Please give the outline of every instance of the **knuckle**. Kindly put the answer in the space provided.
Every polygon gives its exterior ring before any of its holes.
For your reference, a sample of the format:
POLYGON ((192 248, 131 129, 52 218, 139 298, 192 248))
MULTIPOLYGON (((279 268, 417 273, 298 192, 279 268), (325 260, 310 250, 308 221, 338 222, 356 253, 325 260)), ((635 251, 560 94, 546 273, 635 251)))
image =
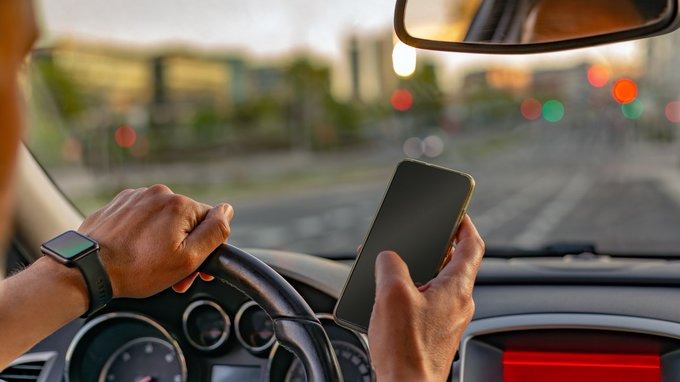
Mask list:
POLYGON ((398 281, 388 282, 382 289, 382 299, 391 304, 401 304, 410 299, 410 289, 408 285, 399 279, 398 281))
POLYGON ((227 203, 225 203, 226 208, 225 210, 225 214, 228 216, 233 217, 234 213, 234 207, 227 203))
POLYGON ((115 200, 121 199, 129 196, 134 193, 135 193, 135 190, 133 189, 128 188, 119 192, 114 199, 115 200))
POLYGON ((469 301, 468 308, 468 312, 470 316, 474 315, 474 313, 476 309, 476 304, 474 300, 474 299, 471 298, 469 301))
POLYGON ((171 211, 176 212, 180 212, 184 211, 187 207, 188 203, 188 199, 182 195, 172 194, 165 202, 166 207, 170 209, 171 211))
POLYGON ((172 192, 169 187, 163 184, 156 184, 149 187, 145 190, 147 193, 154 194, 165 194, 172 193, 172 192))
POLYGON ((459 306, 465 307, 471 304, 474 305, 473 294, 472 287, 468 287, 467 285, 458 285, 455 290, 453 297, 459 306))
POLYGON ((473 318, 476 306, 474 301, 471 297, 469 300, 467 300, 465 304, 461 306, 461 310, 466 321, 468 322, 473 318))
POLYGON ((482 253, 486 252, 485 251, 486 245, 484 240, 479 236, 477 236, 476 241, 477 246, 479 247, 482 253))

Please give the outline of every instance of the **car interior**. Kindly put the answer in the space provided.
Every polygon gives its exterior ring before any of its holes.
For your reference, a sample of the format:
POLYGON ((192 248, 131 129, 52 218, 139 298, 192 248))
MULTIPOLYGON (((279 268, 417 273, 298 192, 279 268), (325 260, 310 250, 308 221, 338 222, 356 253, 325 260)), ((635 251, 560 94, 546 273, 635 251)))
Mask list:
MULTIPOLYGON (((31 131, 20 151, 13 236, 6 258, 7 277, 39 258, 41 242, 80 225, 84 215, 101 206, 119 190, 159 179, 181 193, 197 178, 198 198, 229 201, 236 209, 232 238, 213 253, 201 269, 216 276, 215 282, 198 281, 183 295, 167 290, 146 299, 115 299, 93 317, 71 321, 0 372, 0 380, 53 382, 170 381, 331 381, 336 361, 344 381, 375 381, 366 335, 337 325, 332 314, 389 176, 398 158, 417 157, 469 172, 479 181, 469 212, 487 242, 487 251, 474 288, 475 314, 464 335, 451 368, 450 381, 608 381, 667 382, 680 380, 680 149, 680 105, 673 59, 680 8, 677 1, 607 1, 511 0, 401 0, 378 4, 395 24, 386 37, 389 55, 398 38, 428 59, 452 58, 441 67, 454 67, 476 52, 494 63, 480 75, 470 74, 451 85, 474 93, 442 97, 435 116, 431 103, 411 103, 421 94, 437 93, 426 87, 428 76, 405 93, 390 92, 382 106, 367 108, 362 123, 378 127, 360 136, 350 129, 332 133, 326 121, 282 133, 292 147, 258 161, 250 152, 269 152, 278 137, 267 128, 277 121, 262 102, 258 107, 242 102, 244 122, 257 124, 259 131, 237 130, 225 141, 208 131, 205 146, 190 148, 188 135, 167 132, 169 144, 153 146, 146 159, 126 150, 125 133, 115 121, 105 144, 80 147, 77 154, 90 160, 68 163, 67 141, 57 152, 69 166, 55 167, 43 149, 46 126, 59 125, 58 131, 69 131, 69 125, 43 116, 28 119, 31 131), (347 226, 350 236, 325 231, 319 220, 263 214, 270 204, 258 204, 280 192, 279 206, 297 203, 296 210, 321 208, 325 221, 347 226), (597 51, 594 65, 570 56, 570 50, 632 40, 622 54, 597 51), (618 102, 616 70, 637 82, 639 96, 618 102), (316 235, 313 243, 326 242, 329 247, 313 247, 305 241, 285 243, 286 226, 316 235), (529 81, 520 54, 539 53, 529 81), (221 165, 204 151, 231 158, 223 175, 210 175, 221 165), (606 85, 598 86, 596 68, 611 64, 606 85), (577 96, 548 101, 552 87, 577 96), (355 200, 362 218, 349 214, 345 199, 355 200), (270 179, 260 184, 251 182, 248 173, 266 174, 270 179), (314 180, 298 169, 319 165, 314 180), (610 18, 634 12, 640 15, 617 23, 610 18), (640 119, 630 117, 641 102, 646 106, 640 119), (173 182, 174 172, 186 174, 187 183, 173 182), (369 159, 378 163, 371 172, 362 167, 369 159), (325 192, 322 202, 312 195, 319 188, 325 192), (321 333, 304 322, 321 322, 321 333), (427 50, 445 51, 441 56, 427 56, 427 50), (351 185, 356 178, 366 182, 365 188, 351 185), (550 28, 561 20, 572 28, 550 28), (557 57, 550 65, 539 60, 547 56, 557 57), (353 148, 358 136, 369 143, 353 148), (277 171, 288 171, 289 179, 278 178, 277 171), (530 103, 525 89, 536 89, 530 103), (278 227, 256 227, 264 220, 278 227), (89 176, 72 175, 86 167, 89 176), (636 60, 630 69, 619 61, 636 60), (353 165, 339 175, 331 171, 353 165), (578 23, 594 11, 597 16, 578 23), (502 139, 493 128, 504 129, 502 139)), ((298 62, 300 92, 282 93, 309 105, 298 109, 293 101, 282 118, 318 121, 317 111, 332 102, 307 89, 311 86, 332 87, 323 80, 325 71, 298 62)), ((30 63, 76 62, 101 53, 95 43, 80 57, 73 39, 61 46, 65 55, 48 51, 55 41, 40 41, 30 63)), ((38 80, 25 87, 30 96, 26 113, 42 108, 69 109, 43 94, 38 80)), ((195 59, 181 49, 169 62, 188 65, 195 60, 197 72, 207 73, 213 60, 206 52, 195 59)), ((107 113, 92 101, 77 118, 81 126, 103 125, 94 115, 107 113)), ((359 56, 363 41, 350 40, 346 62, 360 67, 370 54, 359 56)), ((366 93, 351 74, 340 82, 350 98, 366 93)), ((255 26, 268 29, 266 11, 278 9, 271 0, 255 26)), ((276 82, 273 71, 258 70, 262 83, 276 82)), ((103 133, 81 128, 81 143, 103 133)), ((159 99, 171 99, 158 87, 146 92, 159 99)), ((159 116, 197 106, 185 102, 159 116)), ((44 72, 46 81, 61 81, 57 72, 44 72)), ((262 85, 275 101, 281 89, 262 85)), ((333 13, 334 3, 324 2, 323 14, 333 13)), ((364 10, 357 5, 330 17, 364 10)), ((117 55, 144 55, 142 48, 117 55)), ((351 116, 338 123, 356 124, 351 116)), ((46 15, 56 6, 42 5, 46 15)), ((68 11, 53 12, 69 19, 68 11)))

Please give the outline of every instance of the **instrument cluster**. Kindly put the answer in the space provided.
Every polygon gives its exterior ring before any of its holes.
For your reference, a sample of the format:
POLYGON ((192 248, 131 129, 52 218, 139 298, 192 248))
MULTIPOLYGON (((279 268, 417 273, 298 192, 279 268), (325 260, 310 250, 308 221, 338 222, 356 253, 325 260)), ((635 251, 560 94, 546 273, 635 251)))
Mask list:
MULTIPOLYGON (((154 315, 152 309, 141 310, 124 304, 87 322, 78 332, 70 344, 66 357, 65 380, 69 382, 93 381, 104 382, 131 381, 143 382, 230 381, 255 381, 290 382, 305 381, 305 374, 300 362, 289 352, 277 344, 271 319, 254 301, 247 300, 238 304, 226 303, 202 293, 189 301, 176 302, 169 307, 167 301, 149 301, 150 306, 165 306, 164 314, 154 315), (182 311, 178 322, 172 322, 168 313, 169 309, 182 311)), ((365 336, 338 326, 329 314, 318 315, 331 341, 346 381, 370 382, 374 380, 365 336)))

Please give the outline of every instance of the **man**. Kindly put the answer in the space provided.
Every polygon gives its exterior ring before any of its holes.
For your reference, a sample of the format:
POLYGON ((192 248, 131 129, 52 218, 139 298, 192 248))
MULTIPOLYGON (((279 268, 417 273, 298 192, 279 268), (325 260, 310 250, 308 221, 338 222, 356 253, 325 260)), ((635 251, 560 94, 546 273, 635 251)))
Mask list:
MULTIPOLYGON (((100 246, 100 260, 110 280, 114 297, 147 297, 172 286, 178 292, 186 291, 199 274, 195 271, 213 249, 228 238, 233 210, 227 203, 212 207, 174 193, 165 186, 156 185, 148 188, 123 191, 106 206, 85 219, 78 231, 96 240, 100 246)), ((403 380, 440 381, 446 378, 460 338, 473 313, 472 287, 484 250, 483 242, 467 216, 462 223, 453 255, 438 277, 416 289, 402 260, 393 252, 380 253, 376 263, 376 302, 369 328, 371 355, 380 382, 403 380)), ((0 282, 0 369, 61 326, 85 313, 90 305, 89 291, 83 275, 75 268, 67 268, 50 257, 42 257, 22 272, 0 282)), ((0 0, 0 261, 7 241, 11 218, 12 182, 22 123, 16 79, 16 74, 37 35, 31 2, 27 0, 0 0)))

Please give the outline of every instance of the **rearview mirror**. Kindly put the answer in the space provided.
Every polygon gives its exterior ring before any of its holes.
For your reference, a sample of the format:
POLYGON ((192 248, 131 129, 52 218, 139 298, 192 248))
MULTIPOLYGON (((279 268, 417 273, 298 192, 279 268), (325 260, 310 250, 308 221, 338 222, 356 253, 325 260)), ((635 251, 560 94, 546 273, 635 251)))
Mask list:
POLYGON ((397 0, 395 12, 395 28, 397 35, 404 43, 418 48, 436 50, 485 53, 534 53, 568 49, 646 37, 670 32, 679 26, 678 0, 397 0))

